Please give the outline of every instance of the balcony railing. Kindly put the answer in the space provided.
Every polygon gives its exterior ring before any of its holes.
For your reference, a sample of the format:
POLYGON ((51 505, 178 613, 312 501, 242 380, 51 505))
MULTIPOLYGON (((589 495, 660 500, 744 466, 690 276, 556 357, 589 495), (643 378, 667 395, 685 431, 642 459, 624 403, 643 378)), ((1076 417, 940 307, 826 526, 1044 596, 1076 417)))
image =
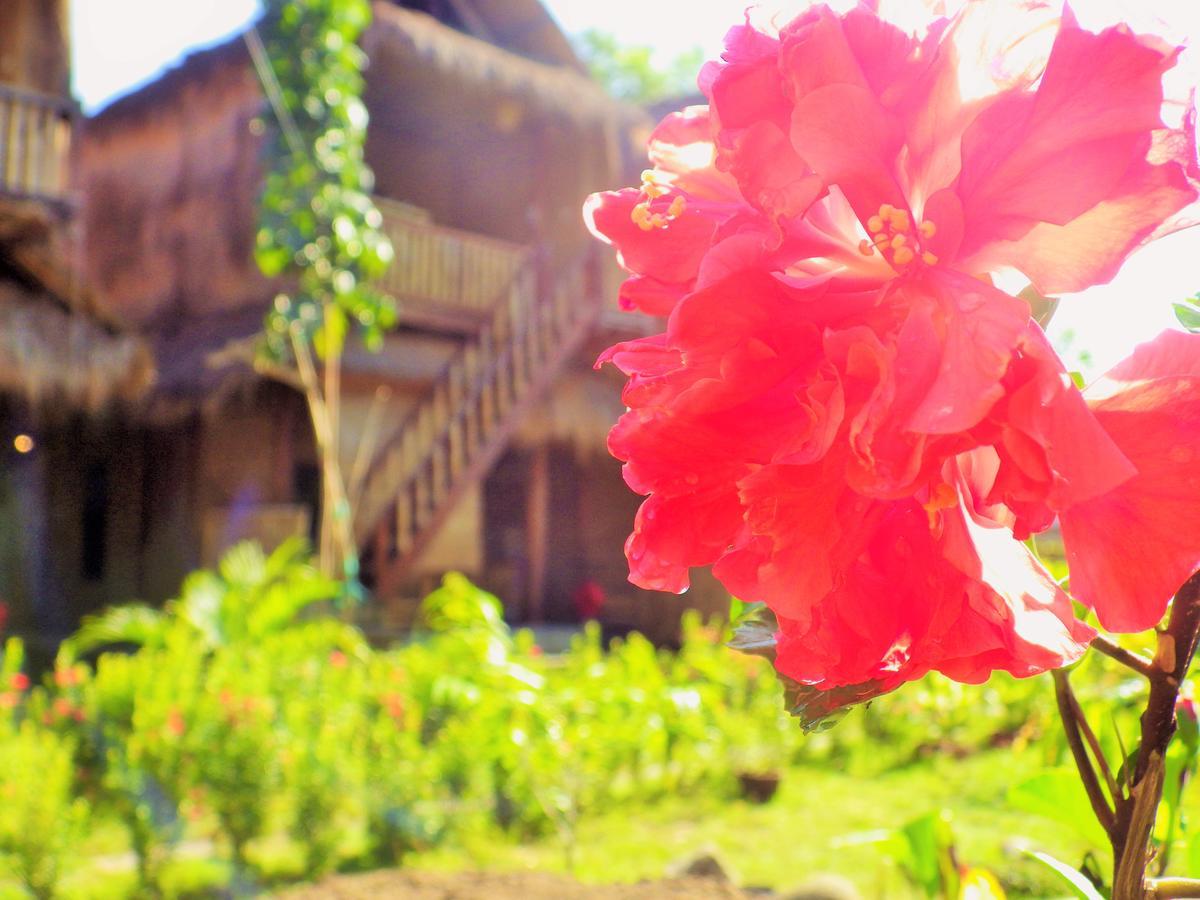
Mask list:
POLYGON ((46 200, 61 200, 65 198, 68 185, 68 161, 70 150, 72 105, 64 99, 0 84, 0 194, 46 200))
POLYGON ((375 201, 384 218, 384 227, 394 246, 395 259, 380 287, 400 299, 429 304, 449 312, 468 312, 490 317, 500 294, 510 285, 529 257, 530 248, 510 242, 435 225, 414 216, 412 207, 377 197, 375 201))

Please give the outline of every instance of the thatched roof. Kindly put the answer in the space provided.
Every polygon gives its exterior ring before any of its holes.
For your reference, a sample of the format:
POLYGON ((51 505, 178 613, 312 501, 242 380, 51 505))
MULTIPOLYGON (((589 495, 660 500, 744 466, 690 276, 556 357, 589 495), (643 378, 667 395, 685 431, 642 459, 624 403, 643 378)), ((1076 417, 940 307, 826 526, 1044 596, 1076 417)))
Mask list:
POLYGON ((386 2, 375 2, 375 23, 364 38, 364 49, 373 60, 382 51, 411 57, 424 65, 447 74, 485 94, 514 96, 582 125, 600 122, 627 126, 641 123, 647 117, 640 109, 611 98, 601 86, 573 66, 548 64, 535 61, 456 30, 423 13, 402 8, 386 2))
POLYGON ((35 291, 12 280, 0 280, 0 391, 15 393, 37 407, 56 402, 93 411, 114 400, 133 400, 143 394, 153 379, 154 371, 150 354, 137 338, 112 332, 90 317, 72 312, 50 295, 35 291))
POLYGON ((473 14, 472 18, 483 27, 476 36, 541 62, 573 68, 586 73, 586 67, 579 59, 570 42, 539 0, 468 0, 456 0, 454 5, 458 8, 468 5, 473 14))
MULTIPOLYGON (((383 48, 414 59, 486 93, 519 96, 579 123, 615 121, 627 126, 650 123, 642 109, 615 99, 585 73, 567 39, 536 0, 477 0, 475 7, 490 24, 498 44, 458 31, 427 14, 404 8, 386 0, 373 3, 374 22, 361 41, 370 58, 383 48)), ((110 104, 86 123, 89 130, 129 124, 129 120, 151 115, 160 104, 176 102, 179 94, 191 84, 208 82, 216 71, 232 65, 249 65, 249 58, 241 36, 187 56, 183 62, 149 84, 110 104)))

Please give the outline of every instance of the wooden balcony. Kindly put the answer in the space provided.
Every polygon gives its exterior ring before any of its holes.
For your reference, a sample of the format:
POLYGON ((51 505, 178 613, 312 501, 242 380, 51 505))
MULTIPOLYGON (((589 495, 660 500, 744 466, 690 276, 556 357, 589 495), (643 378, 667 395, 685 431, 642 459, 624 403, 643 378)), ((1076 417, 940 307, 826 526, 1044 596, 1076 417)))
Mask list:
POLYGON ((25 199, 60 202, 66 199, 73 105, 65 99, 0 84, 0 194, 25 199))
POLYGON ((400 300, 402 319, 437 324, 441 321, 453 327, 454 323, 482 323, 492 316, 498 298, 507 291, 530 256, 530 248, 491 237, 435 225, 417 208, 376 196, 375 201, 383 216, 385 229, 394 246, 395 261, 379 286, 400 300))

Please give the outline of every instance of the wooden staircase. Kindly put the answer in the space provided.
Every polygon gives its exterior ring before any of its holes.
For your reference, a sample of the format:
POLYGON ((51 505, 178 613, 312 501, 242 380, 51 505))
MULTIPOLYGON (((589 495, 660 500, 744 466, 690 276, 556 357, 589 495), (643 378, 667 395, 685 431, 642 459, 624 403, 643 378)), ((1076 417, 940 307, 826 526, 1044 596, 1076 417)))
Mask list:
POLYGON ((410 565, 429 542, 463 494, 482 479, 502 453, 525 413, 537 403, 569 359, 578 351, 597 321, 605 303, 594 255, 587 254, 551 278, 540 277, 533 258, 520 267, 495 302, 490 319, 463 344, 375 460, 366 477, 356 516, 356 535, 364 551, 364 577, 378 596, 387 597, 397 589, 410 565))

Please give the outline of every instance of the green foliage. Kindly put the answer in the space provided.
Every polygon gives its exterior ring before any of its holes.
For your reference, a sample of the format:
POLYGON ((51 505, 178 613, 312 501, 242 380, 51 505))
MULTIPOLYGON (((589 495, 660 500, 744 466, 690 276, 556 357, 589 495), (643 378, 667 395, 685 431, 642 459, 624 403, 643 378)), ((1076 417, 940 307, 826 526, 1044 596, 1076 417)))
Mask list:
POLYGON ((1077 772, 1072 768, 1063 767, 1046 770, 1013 786, 1008 793, 1008 802, 1012 807, 1053 819, 1074 830, 1099 849, 1107 844, 1107 837, 1094 816, 1077 772))
POLYGON ((1187 330, 1194 333, 1200 332, 1200 293, 1183 302, 1173 304, 1175 315, 1180 324, 1187 330))
POLYGON ((664 64, 655 59, 654 49, 647 45, 622 45, 612 34, 596 29, 588 29, 577 37, 576 46, 594 78, 615 97, 637 103, 650 103, 697 92, 696 76, 704 61, 704 52, 698 47, 694 47, 664 64))
POLYGON ((5 856, 29 893, 36 898, 53 898, 64 866, 72 858, 75 845, 81 834, 86 814, 86 807, 73 794, 73 751, 69 741, 26 720, 14 730, 6 731, 0 739, 0 853, 5 856))
POLYGON ((362 98, 365 56, 356 42, 371 20, 369 0, 267 0, 262 29, 269 70, 260 73, 278 121, 269 144, 269 163, 256 242, 256 259, 264 275, 284 278, 287 288, 277 296, 267 318, 266 349, 277 359, 289 358, 294 331, 323 358, 339 355, 352 323, 357 325, 369 347, 378 347, 384 332, 396 323, 394 301, 371 286, 393 261, 393 249, 382 227, 382 217, 372 200, 373 174, 363 158, 368 117, 362 98))
MULTIPOLYGON (((1076 781, 1057 775, 1069 759, 1050 713, 1052 692, 1044 680, 1001 677, 973 687, 933 676, 850 713, 833 729, 805 736, 780 701, 782 689, 767 659, 728 651, 729 627, 686 617, 679 651, 661 651, 637 633, 606 646, 595 624, 585 628, 562 655, 541 654, 531 633, 508 628, 499 601, 460 575, 449 575, 421 607, 425 628, 401 646, 375 651, 343 621, 313 614, 337 589, 315 573, 302 548, 292 545, 268 556, 253 546, 236 547, 214 571, 196 573, 165 611, 112 612, 86 624, 42 687, 13 693, 0 748, 23 726, 66 751, 71 760, 65 803, 86 796, 99 817, 122 822, 138 861, 138 897, 170 892, 175 845, 185 834, 217 834, 239 880, 251 884, 263 875, 263 847, 290 847, 291 875, 313 877, 342 867, 390 865, 439 849, 543 840, 557 848, 564 868, 580 867, 591 852, 583 832, 595 818, 684 796, 736 801, 741 773, 785 773, 785 781, 837 771, 850 784, 886 784, 905 771, 998 747, 1042 761, 1037 780, 995 778, 994 802, 1031 810, 1038 821, 1091 822, 1076 781), (76 661, 75 651, 102 641, 133 644, 134 653, 102 653, 92 667, 76 661)), ((1098 727, 1098 741, 1111 760, 1123 760, 1144 691, 1108 662, 1088 659, 1072 672, 1079 698, 1098 727)), ((951 840, 936 816, 898 824, 886 840, 897 869, 928 896, 955 895, 944 859, 951 840)), ((1170 776, 1181 790, 1168 795, 1175 830, 1159 834, 1160 858, 1177 844, 1179 865, 1200 850, 1186 824, 1182 787, 1195 765, 1196 730, 1185 725, 1170 776)), ((944 772, 921 788, 922 807, 911 811, 911 790, 889 800, 911 813, 954 806, 952 794, 934 791, 944 772)), ((1087 833, 1046 849, 1072 860, 1103 837, 1087 833)), ((990 874, 963 873, 963 895, 988 896, 990 874)), ((14 681, 21 654, 10 645, 0 675, 14 681)), ((854 827, 869 827, 880 811, 872 809, 854 827)))
MULTIPOLYGON (((66 645, 69 654, 79 654, 110 644, 127 643, 150 647, 195 643, 206 652, 236 644, 257 643, 288 629, 301 627, 300 614, 313 605, 337 599, 341 585, 319 573, 310 561, 306 544, 301 539, 289 539, 267 557, 260 546, 245 541, 231 549, 215 570, 199 570, 185 578, 180 597, 169 602, 162 611, 138 605, 114 608, 97 617, 88 617, 66 645)), ((312 625, 330 633, 330 638, 357 638, 332 634, 340 630, 332 621, 316 620, 312 625)))

